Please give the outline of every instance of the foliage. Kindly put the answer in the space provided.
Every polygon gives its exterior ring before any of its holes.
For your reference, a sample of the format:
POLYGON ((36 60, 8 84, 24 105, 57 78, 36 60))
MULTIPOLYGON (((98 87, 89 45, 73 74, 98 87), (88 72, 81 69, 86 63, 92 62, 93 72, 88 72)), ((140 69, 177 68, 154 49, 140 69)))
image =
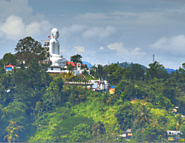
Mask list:
POLYGON ((76 68, 70 64, 66 66, 68 67, 67 68, 70 72, 76 68))
POLYGON ((94 123, 92 126, 91 130, 92 134, 92 137, 95 138, 99 137, 99 136, 104 134, 105 132, 104 124, 99 121, 97 122, 99 123, 94 123))
MULTIPOLYGON (((167 74, 159 63, 155 62, 150 64, 146 74, 142 65, 130 63, 120 64, 118 63, 103 67, 100 64, 92 74, 97 78, 106 78, 112 85, 116 85, 115 93, 111 94, 108 92, 98 93, 75 86, 64 85, 64 81, 87 81, 89 78, 84 79, 83 75, 73 76, 69 73, 69 78, 62 75, 50 75, 44 71, 48 65, 38 64, 38 60, 45 58, 37 55, 42 54, 42 49, 35 51, 25 44, 31 43, 31 47, 40 48, 38 42, 35 46, 32 39, 19 40, 20 48, 16 55, 20 61, 26 59, 28 68, 24 68, 18 69, 14 72, 7 74, 0 72, 0 114, 1 118, 0 133, 1 138, 5 137, 8 141, 12 140, 26 142, 51 142, 88 141, 105 142, 109 141, 113 142, 126 140, 117 139, 116 135, 131 127, 133 134, 131 141, 138 141, 159 142, 166 141, 166 131, 167 129, 184 131, 184 120, 180 115, 184 113, 185 95, 185 70, 181 68, 177 71, 171 74, 167 74), (174 106, 178 106, 178 117, 171 112, 174 106), (24 130, 15 131, 20 127, 24 130), (32 59, 30 62, 28 59, 32 59)), ((6 53, 7 62, 11 61, 14 57, 6 53)), ((3 69, 5 60, 0 60, 0 67, 3 69)), ((72 59, 78 61, 82 59, 77 55, 72 59)))
POLYGON ((132 64, 131 69, 131 77, 129 77, 133 80, 144 80, 144 71, 145 73, 144 69, 142 69, 141 65, 137 64, 132 64))
POLYGON ((3 57, 4 64, 6 65, 11 64, 15 66, 16 64, 16 56, 10 53, 6 53, 3 57))
POLYGON ((152 109, 148 108, 146 107, 148 106, 142 105, 141 105, 137 113, 136 119, 135 122, 135 126, 137 127, 141 127, 142 129, 146 127, 150 122, 151 124, 151 115, 150 110, 152 109))
POLYGON ((65 119, 57 125, 55 132, 56 137, 57 135, 57 140, 55 141, 60 142, 64 142, 68 141, 73 142, 73 139, 74 141, 78 132, 81 132, 81 137, 79 136, 78 140, 83 138, 84 137, 83 134, 82 128, 84 128, 85 134, 85 135, 89 137, 88 138, 92 135, 88 133, 90 133, 90 129, 93 123, 93 120, 91 118, 83 117, 70 117, 66 119, 65 119))
POLYGON ((84 76, 85 76, 87 80, 96 80, 88 74, 84 74, 84 76))
POLYGON ((16 141, 18 138, 19 140, 19 134, 18 136, 19 129, 20 131, 23 127, 16 124, 16 122, 12 121, 10 121, 9 125, 6 129, 6 131, 9 133, 4 137, 4 141, 7 137, 9 143, 11 143, 11 140, 16 141))
POLYGON ((133 107, 132 104, 127 102, 128 103, 125 103, 123 104, 115 115, 115 117, 116 117, 119 124, 120 124, 120 128, 125 131, 126 130, 129 128, 132 128, 133 124, 134 119, 135 120, 133 107))
POLYGON ((24 124, 24 120, 27 118, 25 118, 26 110, 26 105, 23 103, 15 99, 13 102, 9 103, 9 105, 8 106, 3 108, 2 110, 3 114, 2 118, 4 121, 4 123, 6 123, 12 120, 13 121, 14 121, 19 124, 22 125, 24 124))
POLYGON ((81 57, 82 59, 82 56, 78 54, 77 55, 71 56, 70 59, 72 62, 78 62, 82 64, 81 57))
POLYGON ((156 61, 153 63, 149 64, 150 68, 148 70, 147 68, 146 78, 147 80, 156 78, 160 78, 167 79, 169 77, 167 71, 163 70, 164 68, 162 64, 160 64, 156 61))
POLYGON ((42 97, 44 107, 43 107, 45 111, 53 111, 51 110, 55 109, 56 106, 60 106, 62 103, 62 95, 61 93, 64 83, 61 76, 58 76, 57 78, 56 76, 50 84, 46 91, 47 92, 43 95, 43 99, 42 97))
POLYGON ((80 103, 79 105, 75 105, 72 109, 75 113, 81 116, 90 117, 92 117, 95 122, 99 122, 98 121, 102 122, 105 126, 106 132, 115 131, 119 130, 119 125, 116 118, 115 118, 114 114, 117 112, 118 108, 117 106, 110 107, 108 106, 102 105, 100 101, 99 102, 98 97, 97 97, 93 99, 95 100, 91 100, 89 97, 89 100, 84 103, 80 103))
POLYGON ((67 81, 71 81, 72 80, 74 76, 72 72, 68 72, 70 73, 66 73, 64 76, 67 81))
POLYGON ((70 142, 83 142, 90 139, 91 137, 92 139, 90 129, 90 125, 89 125, 82 123, 78 125, 74 127, 75 128, 71 131, 69 137, 68 135, 69 141, 70 142))
POLYGON ((46 52, 44 48, 42 46, 40 42, 36 41, 31 37, 25 37, 27 38, 20 39, 17 44, 15 49, 16 53, 17 54, 15 54, 19 61, 22 62, 20 61, 25 61, 25 64, 28 65, 31 60, 35 58, 39 61, 42 60, 44 60, 46 57, 46 52))

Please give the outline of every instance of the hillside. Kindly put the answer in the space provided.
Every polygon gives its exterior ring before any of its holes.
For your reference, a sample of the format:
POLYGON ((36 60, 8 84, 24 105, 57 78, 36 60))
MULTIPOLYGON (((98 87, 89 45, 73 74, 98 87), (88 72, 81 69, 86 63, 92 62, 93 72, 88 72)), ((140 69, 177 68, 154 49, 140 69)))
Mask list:
MULTIPOLYGON (((33 59, 30 63, 27 69, 22 68, 6 73, 0 73, 0 105, 1 120, 0 133, 1 141, 38 142, 119 142, 127 142, 124 138, 116 136, 120 135, 128 129, 131 129, 132 133, 130 141, 134 142, 138 141, 159 142, 166 141, 172 138, 168 138, 166 130, 178 130, 185 134, 185 120, 181 115, 185 115, 185 89, 185 71, 178 72, 170 74, 161 69, 157 62, 150 64, 150 68, 145 72, 140 64, 132 64, 130 68, 122 68, 117 64, 113 64, 106 67, 99 66, 94 72, 95 78, 105 77, 111 85, 115 85, 115 93, 110 95, 108 91, 103 93, 94 92, 90 90, 75 86, 64 85, 64 81, 88 81, 81 75, 75 77, 72 73, 54 74, 47 74, 44 69, 46 65, 39 65, 37 60, 33 59), (177 105, 178 107, 177 112, 171 113, 177 105)), ((181 138, 185 137, 181 134, 181 138)), ((173 138, 176 140, 181 140, 173 138)))

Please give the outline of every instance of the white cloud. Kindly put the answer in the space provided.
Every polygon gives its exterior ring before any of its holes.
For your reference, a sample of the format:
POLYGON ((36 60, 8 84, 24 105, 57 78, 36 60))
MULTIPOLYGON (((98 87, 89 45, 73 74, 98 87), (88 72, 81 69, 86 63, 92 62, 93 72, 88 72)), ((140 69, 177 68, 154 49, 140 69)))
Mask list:
POLYGON ((0 39, 4 39, 5 35, 5 33, 1 31, 0 32, 0 39))
POLYGON ((17 40, 17 39, 23 37, 21 36, 26 36, 30 35, 33 36, 38 35, 42 32, 46 32, 46 29, 47 31, 49 27, 46 26, 51 26, 49 22, 47 21, 42 21, 41 23, 37 22, 33 22, 27 25, 26 26, 22 19, 23 18, 13 15, 9 16, 6 20, 5 23, 0 24, 0 31, 6 34, 6 39, 17 40))
POLYGON ((73 33, 79 33, 83 31, 83 30, 87 28, 88 27, 84 25, 74 24, 74 25, 69 26, 71 27, 63 27, 59 29, 61 35, 64 36, 68 36, 73 33))
POLYGON ((80 52, 84 52, 85 51, 84 47, 80 46, 75 46, 76 52, 76 53, 80 52))
POLYGON ((88 27, 84 25, 74 24, 76 25, 72 25, 69 29, 69 32, 73 32, 78 33, 82 31, 88 27))
POLYGON ((88 19, 95 20, 102 19, 106 19, 110 18, 103 13, 86 13, 84 14, 79 14, 75 15, 75 17, 74 18, 78 20, 81 19, 88 19))
POLYGON ((100 50, 103 50, 105 48, 101 47, 100 46, 100 50))
POLYGON ((147 53, 143 52, 140 52, 141 49, 139 48, 138 47, 133 50, 129 50, 123 47, 123 43, 119 42, 121 43, 116 43, 108 45, 107 47, 111 50, 116 50, 118 55, 130 57, 128 56, 143 56, 147 53))
POLYGON ((185 52, 185 37, 184 35, 181 35, 177 36, 169 38, 163 37, 158 40, 158 41, 151 45, 149 46, 152 48, 158 50, 169 52, 172 54, 181 54, 185 52))
POLYGON ((22 18, 23 21, 27 23, 30 23, 34 21, 40 22, 45 19, 45 16, 43 14, 39 14, 39 13, 35 15, 32 14, 33 10, 28 4, 28 0, 12 0, 9 2, 4 0, 0 0, 0 21, 5 21, 7 17, 9 17, 11 15, 16 15, 22 18))
POLYGON ((140 12, 128 12, 116 11, 108 13, 94 13, 76 14, 74 15, 74 19, 80 21, 78 22, 84 21, 82 22, 92 23, 90 24, 95 23, 97 24, 101 22, 103 24, 110 23, 108 24, 115 25, 148 25, 160 25, 161 27, 161 24, 177 24, 177 20, 179 25, 179 23, 182 23, 183 25, 184 21, 182 18, 182 17, 185 13, 185 6, 180 6, 182 7, 174 8, 151 8, 151 10, 150 11, 140 12))
POLYGON ((116 29, 112 26, 108 26, 105 28, 93 27, 85 31, 82 36, 88 38, 89 37, 98 36, 102 38, 106 37, 114 33, 115 31, 116 33, 116 29))
POLYGON ((61 35, 64 36, 69 36, 73 34, 74 33, 79 33, 83 32, 82 37, 88 38, 89 37, 98 36, 102 38, 106 37, 116 32, 116 29, 112 26, 108 26, 104 28, 100 27, 93 27, 91 28, 85 25, 76 24, 74 25, 73 25, 69 27, 63 27, 59 29, 61 35))

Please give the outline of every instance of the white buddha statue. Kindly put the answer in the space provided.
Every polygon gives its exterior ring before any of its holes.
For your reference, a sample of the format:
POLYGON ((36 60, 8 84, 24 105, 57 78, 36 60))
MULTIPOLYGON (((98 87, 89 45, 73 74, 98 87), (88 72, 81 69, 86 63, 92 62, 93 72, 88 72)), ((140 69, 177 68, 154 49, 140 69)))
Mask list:
POLYGON ((59 33, 58 29, 54 28, 55 29, 52 29, 51 33, 51 37, 52 39, 50 41, 50 45, 49 49, 50 55, 51 56, 50 59, 52 63, 52 66, 60 66, 59 62, 60 63, 61 56, 60 55, 60 47, 59 43, 57 39, 59 37, 59 33))

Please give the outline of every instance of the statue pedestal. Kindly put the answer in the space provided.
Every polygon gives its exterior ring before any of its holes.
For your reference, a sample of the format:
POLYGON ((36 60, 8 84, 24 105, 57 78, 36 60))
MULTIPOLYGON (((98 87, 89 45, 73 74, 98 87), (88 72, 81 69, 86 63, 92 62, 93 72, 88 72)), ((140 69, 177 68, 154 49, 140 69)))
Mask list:
POLYGON ((62 62, 63 56, 61 55, 53 55, 55 54, 51 55, 50 60, 52 63, 48 68, 47 72, 52 73, 59 73, 64 71, 60 68, 62 68, 65 66, 62 64, 62 62))
POLYGON ((61 56, 59 55, 52 55, 50 59, 52 63, 51 67, 52 66, 60 66, 60 64, 61 56))

